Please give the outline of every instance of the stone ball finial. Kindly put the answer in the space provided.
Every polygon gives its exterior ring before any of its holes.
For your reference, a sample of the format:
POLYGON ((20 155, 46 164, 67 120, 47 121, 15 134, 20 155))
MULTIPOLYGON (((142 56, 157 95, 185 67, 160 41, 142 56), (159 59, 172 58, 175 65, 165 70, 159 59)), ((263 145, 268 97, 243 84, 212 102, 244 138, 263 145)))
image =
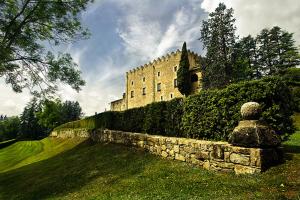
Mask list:
POLYGON ((260 116, 261 112, 261 108, 259 103, 255 102, 246 102, 248 103, 244 103, 241 108, 241 114, 243 119, 246 120, 257 120, 260 116))
POLYGON ((281 142, 280 137, 278 137, 273 129, 267 124, 259 120, 258 119, 261 113, 261 108, 259 103, 255 102, 248 102, 243 104, 241 108, 241 113, 243 120, 239 122, 238 126, 235 128, 229 137, 229 143, 235 146, 250 147, 258 147, 262 148, 267 147, 267 148, 271 147, 275 147, 279 146, 281 142))

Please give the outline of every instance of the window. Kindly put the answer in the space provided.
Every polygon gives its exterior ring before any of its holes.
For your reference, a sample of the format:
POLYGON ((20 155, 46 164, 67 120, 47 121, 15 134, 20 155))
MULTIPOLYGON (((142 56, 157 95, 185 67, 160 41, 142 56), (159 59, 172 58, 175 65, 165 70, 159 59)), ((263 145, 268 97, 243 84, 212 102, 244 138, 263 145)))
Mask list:
POLYGON ((173 94, 170 94, 170 98, 172 99, 173 98, 173 94))
POLYGON ((134 96, 134 91, 131 91, 131 98, 135 97, 134 96))
POLYGON ((160 72, 157 73, 158 77, 160 76, 160 72))
POLYGON ((161 96, 161 101, 163 101, 163 96, 161 96))
POLYGON ((142 90, 142 94, 145 95, 146 95, 146 90, 145 86, 142 90))
POLYGON ((161 91, 161 83, 158 83, 157 86, 157 91, 161 91))
POLYGON ((133 81, 131 81, 131 85, 133 85, 133 81))
POLYGON ((143 82, 145 82, 145 77, 143 77, 143 82))
POLYGON ((177 66, 174 67, 174 72, 177 72, 177 66))
POLYGON ((198 81, 198 77, 197 74, 192 74, 191 77, 191 82, 197 82, 198 81))
POLYGON ((177 79, 174 79, 174 88, 177 88, 178 84, 177 83, 177 79))

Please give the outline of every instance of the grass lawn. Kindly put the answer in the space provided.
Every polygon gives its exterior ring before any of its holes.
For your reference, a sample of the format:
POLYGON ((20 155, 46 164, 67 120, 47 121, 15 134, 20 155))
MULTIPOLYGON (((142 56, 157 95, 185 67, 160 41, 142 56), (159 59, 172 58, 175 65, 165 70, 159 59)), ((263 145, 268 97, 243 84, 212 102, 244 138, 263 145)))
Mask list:
POLYGON ((300 130, 284 144, 287 154, 285 163, 270 169, 264 173, 256 175, 243 175, 237 176, 233 174, 213 172, 191 166, 182 162, 165 160, 142 151, 120 145, 94 143, 88 140, 70 139, 58 139, 48 138, 38 141, 22 141, 0 150, 0 199, 105 199, 244 199, 300 199, 300 130))

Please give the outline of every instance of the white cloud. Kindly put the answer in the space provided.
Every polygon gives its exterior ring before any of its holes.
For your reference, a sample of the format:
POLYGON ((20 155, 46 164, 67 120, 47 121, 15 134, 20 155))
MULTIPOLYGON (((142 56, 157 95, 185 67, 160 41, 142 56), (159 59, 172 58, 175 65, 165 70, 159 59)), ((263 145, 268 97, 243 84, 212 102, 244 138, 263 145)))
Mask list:
POLYGON ((0 106, 0 115, 3 114, 9 116, 17 115, 21 113, 26 104, 27 103, 28 103, 31 97, 28 91, 24 90, 23 93, 16 93, 11 89, 10 85, 5 84, 4 80, 2 78, 0 81, 0 89, 1 93, 0 98, 1 105, 0 106))
POLYGON ((181 6, 171 12, 168 21, 159 20, 150 16, 145 15, 145 12, 139 12, 144 9, 145 4, 149 6, 147 9, 151 10, 151 5, 150 1, 145 1, 142 7, 135 8, 131 11, 127 1, 126 7, 128 14, 124 19, 120 19, 118 32, 124 43, 126 49, 126 53, 130 54, 139 55, 140 59, 140 63, 142 63, 163 55, 170 51, 181 47, 184 41, 194 46, 200 46, 197 40, 199 37, 199 32, 202 16, 198 13, 201 13, 200 6, 200 1, 192 0, 194 1, 187 2, 185 7, 181 6))
POLYGON ((250 34, 255 36, 264 28, 270 28, 274 26, 278 26, 290 32, 295 33, 294 37, 298 45, 300 45, 300 5, 299 0, 250 0, 204 0, 200 6, 207 12, 213 12, 220 2, 224 2, 227 7, 232 7, 234 10, 234 16, 236 19, 237 31, 239 35, 244 36, 250 34))

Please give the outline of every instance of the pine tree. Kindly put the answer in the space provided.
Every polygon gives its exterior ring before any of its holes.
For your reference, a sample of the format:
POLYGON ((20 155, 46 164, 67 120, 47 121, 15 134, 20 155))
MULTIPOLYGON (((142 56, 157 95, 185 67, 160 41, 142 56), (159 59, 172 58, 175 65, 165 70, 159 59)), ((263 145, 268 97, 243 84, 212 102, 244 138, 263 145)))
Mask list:
POLYGON ((256 44, 256 40, 251 35, 247 35, 249 36, 243 38, 236 43, 234 48, 234 52, 232 57, 233 67, 233 77, 235 82, 242 80, 248 80, 257 79, 261 78, 262 75, 260 71, 260 67, 258 64, 258 56, 256 44))
POLYGON ((181 57, 179 65, 179 68, 177 72, 177 79, 178 89, 182 95, 188 96, 190 93, 191 89, 190 78, 189 65, 188 54, 186 46, 186 42, 184 42, 182 48, 181 57))
POLYGON ((300 64, 300 58, 298 50, 295 46, 295 42, 293 39, 293 34, 283 30, 280 27, 276 26, 271 29, 263 29, 257 37, 258 49, 258 55, 259 59, 258 60, 259 64, 262 68, 262 73, 265 75, 272 75, 280 73, 288 68, 296 66, 300 64))
POLYGON ((217 88, 224 87, 232 81, 232 55, 235 43, 236 38, 235 33, 236 28, 234 25, 235 20, 233 17, 233 8, 227 9, 224 3, 220 3, 214 12, 210 13, 208 21, 203 21, 200 40, 202 41, 207 51, 206 57, 207 59, 207 65, 202 68, 203 84, 203 88, 217 88))

